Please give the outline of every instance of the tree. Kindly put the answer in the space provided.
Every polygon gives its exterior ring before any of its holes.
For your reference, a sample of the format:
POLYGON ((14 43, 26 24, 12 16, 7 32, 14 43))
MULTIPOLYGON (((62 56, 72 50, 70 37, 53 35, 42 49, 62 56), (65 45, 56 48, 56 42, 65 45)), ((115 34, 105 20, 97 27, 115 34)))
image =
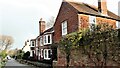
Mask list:
POLYGON ((14 41, 12 37, 11 36, 1 35, 0 36, 0 51, 9 49, 13 43, 14 41))
POLYGON ((5 50, 3 50, 0 54, 0 56, 3 60, 7 55, 7 54, 5 50))
POLYGON ((28 60, 30 55, 30 52, 28 51, 25 53, 24 53, 22 58, 26 60, 28 60))
POLYGON ((53 26, 55 22, 55 17, 52 16, 47 23, 47 28, 49 28, 53 27, 53 26))
POLYGON ((90 31, 88 32, 84 35, 83 35, 81 40, 79 42, 81 48, 82 46, 83 50, 81 51, 85 51, 82 53, 88 56, 89 63, 87 64, 94 63, 94 66, 105 66, 109 65, 109 63, 115 62, 119 64, 120 64, 120 43, 118 37, 118 32, 117 30, 112 28, 113 27, 107 24, 100 24, 102 25, 98 25, 94 28, 92 29, 95 31, 90 31))
MULTIPOLYGON (((82 57, 87 57, 87 58, 83 60, 88 62, 84 62, 83 64, 87 66, 106 66, 111 64, 109 63, 113 64, 118 65, 120 64, 120 40, 118 38, 118 32, 117 30, 112 28, 113 27, 107 24, 101 24, 99 25, 93 25, 95 26, 91 29, 85 29, 84 31, 84 29, 78 32, 76 32, 69 34, 62 38, 60 44, 61 42, 61 46, 59 46, 60 50, 64 51, 67 61, 67 68, 69 65, 70 57, 72 52, 70 52, 74 49, 75 50, 79 50, 79 53, 81 53, 82 57)), ((80 58, 78 59, 83 59, 81 58, 80 58)), ((75 55, 74 57, 76 57, 75 55)))
POLYGON ((61 46, 60 44, 60 50, 63 50, 61 52, 65 53, 66 58, 67 62, 67 67, 69 67, 70 57, 72 48, 73 49, 78 48, 78 45, 77 44, 81 37, 79 36, 82 36, 81 32, 76 32, 69 34, 63 37, 60 42, 61 46))
POLYGON ((16 59, 22 59, 24 52, 24 50, 23 52, 20 48, 20 50, 17 50, 16 58, 17 57, 16 59))

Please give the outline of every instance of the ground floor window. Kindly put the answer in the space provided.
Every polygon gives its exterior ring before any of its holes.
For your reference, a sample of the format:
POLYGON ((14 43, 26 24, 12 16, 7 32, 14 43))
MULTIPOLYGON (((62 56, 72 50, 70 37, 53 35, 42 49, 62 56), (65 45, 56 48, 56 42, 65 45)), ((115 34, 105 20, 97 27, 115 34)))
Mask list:
POLYGON ((43 57, 43 49, 41 49, 41 57, 43 57))
POLYGON ((49 60, 51 57, 51 49, 44 49, 44 59, 45 59, 49 60))
POLYGON ((32 49, 31 54, 31 55, 29 56, 34 57, 34 49, 33 51, 32 49))

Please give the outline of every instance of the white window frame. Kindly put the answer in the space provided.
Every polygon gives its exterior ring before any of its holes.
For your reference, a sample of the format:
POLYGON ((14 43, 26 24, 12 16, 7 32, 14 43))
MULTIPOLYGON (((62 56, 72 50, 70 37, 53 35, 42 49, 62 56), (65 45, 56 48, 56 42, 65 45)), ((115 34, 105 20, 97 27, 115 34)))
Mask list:
POLYGON ((42 59, 39 57, 41 57, 40 48, 39 50, 38 53, 39 51, 38 56, 38 60, 42 59))
POLYGON ((43 57, 43 54, 44 53, 42 48, 41 51, 41 57, 43 57), (42 53, 42 52, 43 52, 43 53, 42 53))
POLYGON ((62 36, 67 34, 67 21, 64 21, 60 24, 62 24, 62 36))
POLYGON ((95 26, 96 22, 96 16, 91 16, 90 14, 89 19, 89 25, 90 23, 89 27, 91 31, 91 27, 93 23, 95 26))
POLYGON ((116 29, 119 29, 120 27, 120 22, 118 21, 116 21, 116 29))
MULTIPOLYGON (((44 59, 46 59, 46 60, 50 60, 51 58, 49 58, 49 53, 48 52, 50 50, 50 52, 51 52, 51 49, 44 49, 44 59), (46 54, 45 54, 45 51, 46 51, 46 54), (47 54, 47 56, 45 56, 47 54)), ((50 53, 51 54, 51 53, 50 53)))
POLYGON ((36 39, 36 48, 38 45, 38 39, 36 39))
POLYGON ((44 45, 51 44, 52 44, 52 35, 50 34, 46 34, 48 35, 44 35, 44 45), (48 44, 48 36, 50 36, 50 42, 48 44), (46 42, 45 43, 45 41, 46 41, 46 42))
POLYGON ((30 45, 32 46, 30 47, 35 47, 35 41, 31 41, 30 45), (31 44, 34 43, 34 46, 31 44))
POLYGON ((40 46, 43 46, 43 39, 44 38, 40 37, 40 46))
POLYGON ((35 55, 35 51, 33 50, 31 50, 30 56, 33 57, 33 51, 35 55))

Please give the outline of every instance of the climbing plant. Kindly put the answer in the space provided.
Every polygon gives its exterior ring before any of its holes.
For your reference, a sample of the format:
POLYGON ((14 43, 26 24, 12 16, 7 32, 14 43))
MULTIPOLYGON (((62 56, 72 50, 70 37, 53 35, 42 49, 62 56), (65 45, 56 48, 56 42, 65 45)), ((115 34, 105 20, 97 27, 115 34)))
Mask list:
POLYGON ((93 25, 95 26, 91 29, 87 29, 81 30, 80 31, 68 34, 65 36, 63 36, 60 42, 61 45, 59 46, 60 48, 60 50, 64 51, 66 57, 67 63, 67 67, 69 67, 70 57, 72 49, 78 49, 82 56, 83 55, 87 56, 87 63, 83 63, 86 64, 88 66, 92 66, 90 65, 97 66, 106 66, 113 63, 117 63, 119 66, 120 62, 120 42, 118 38, 118 32, 117 30, 112 28, 113 27, 107 24, 101 24, 99 25, 93 25))

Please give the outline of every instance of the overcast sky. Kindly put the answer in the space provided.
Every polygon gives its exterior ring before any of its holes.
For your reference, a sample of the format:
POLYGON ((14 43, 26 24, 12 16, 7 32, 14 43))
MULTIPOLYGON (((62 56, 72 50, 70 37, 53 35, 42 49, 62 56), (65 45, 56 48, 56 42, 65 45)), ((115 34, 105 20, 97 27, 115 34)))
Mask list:
MULTIPOLYGON (((0 0, 0 34, 9 35, 13 37, 14 39, 15 40, 12 48, 19 48, 19 49, 23 47, 24 43, 24 41, 30 38, 35 38, 39 33, 38 26, 40 18, 42 18, 46 21, 48 21, 51 17, 52 16, 56 17, 58 13, 62 0, 0 0)), ((120 0, 107 0, 107 5, 108 9, 116 14, 118 13, 118 1, 120 1, 120 0)), ((97 7, 97 0, 77 0, 75 1, 84 2, 92 5, 96 5, 97 7)))

